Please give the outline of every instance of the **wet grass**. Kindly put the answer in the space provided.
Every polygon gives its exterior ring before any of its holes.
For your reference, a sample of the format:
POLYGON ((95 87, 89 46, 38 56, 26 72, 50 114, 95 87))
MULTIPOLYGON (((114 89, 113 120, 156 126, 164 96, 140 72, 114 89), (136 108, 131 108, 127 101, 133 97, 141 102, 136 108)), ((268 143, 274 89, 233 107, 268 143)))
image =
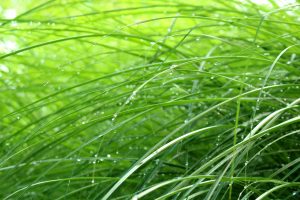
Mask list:
POLYGON ((0 199, 217 199, 300 199, 300 146, 299 142, 300 46, 299 30, 300 26, 299 3, 282 5, 277 1, 271 1, 267 4, 259 4, 248 1, 131 1, 127 0, 109 1, 23 1, 17 4, 7 0, 1 3, 2 13, 0 21, 0 119, 0 199))

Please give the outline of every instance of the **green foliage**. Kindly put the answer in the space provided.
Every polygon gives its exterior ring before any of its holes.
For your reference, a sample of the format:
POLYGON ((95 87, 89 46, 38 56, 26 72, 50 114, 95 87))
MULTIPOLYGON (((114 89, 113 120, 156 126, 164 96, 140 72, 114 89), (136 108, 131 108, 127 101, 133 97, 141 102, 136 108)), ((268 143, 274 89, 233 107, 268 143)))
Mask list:
POLYGON ((169 0, 165 1, 127 0, 99 1, 51 0, 47 1, 21 0, 2 0, 0 4, 0 113, 0 199, 212 199, 300 199, 300 118, 299 114, 300 92, 300 19, 300 3, 284 4, 279 0, 262 1, 261 5, 249 0, 237 1, 197 1, 169 0))

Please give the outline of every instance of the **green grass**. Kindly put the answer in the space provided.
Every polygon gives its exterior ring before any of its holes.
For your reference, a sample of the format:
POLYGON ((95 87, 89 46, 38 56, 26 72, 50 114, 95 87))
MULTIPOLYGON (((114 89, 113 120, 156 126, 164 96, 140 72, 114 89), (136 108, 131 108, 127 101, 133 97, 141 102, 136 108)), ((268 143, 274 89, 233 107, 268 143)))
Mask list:
POLYGON ((46 1, 20 0, 16 1, 4 0, 0 5, 0 199, 134 199, 177 199, 234 200, 287 199, 296 200, 300 198, 300 36, 300 2, 282 5, 282 1, 271 0, 267 3, 258 4, 251 0, 237 1, 185 1, 181 0, 153 1, 122 0, 110 1, 94 1, 54 0, 46 1))

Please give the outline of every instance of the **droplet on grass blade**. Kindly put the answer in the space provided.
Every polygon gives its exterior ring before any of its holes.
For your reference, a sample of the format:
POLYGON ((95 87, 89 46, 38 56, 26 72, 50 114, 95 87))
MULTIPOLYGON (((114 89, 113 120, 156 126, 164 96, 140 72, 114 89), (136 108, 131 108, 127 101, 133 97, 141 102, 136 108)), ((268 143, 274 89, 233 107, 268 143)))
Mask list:
POLYGON ((294 197, 297 193, 297 191, 294 191, 292 194, 294 197))
POLYGON ((113 116, 112 121, 116 121, 115 120, 117 117, 118 116, 116 112, 113 116))
POLYGON ((5 65, 1 64, 0 67, 0 71, 7 73, 9 72, 9 68, 5 65))

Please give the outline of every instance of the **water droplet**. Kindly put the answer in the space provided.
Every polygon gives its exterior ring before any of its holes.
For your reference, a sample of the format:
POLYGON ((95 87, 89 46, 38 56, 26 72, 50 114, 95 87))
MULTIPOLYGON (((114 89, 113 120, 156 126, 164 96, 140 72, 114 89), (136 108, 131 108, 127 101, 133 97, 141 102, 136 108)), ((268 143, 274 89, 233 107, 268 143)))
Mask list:
POLYGON ((159 159, 156 159, 155 162, 156 165, 160 164, 159 163, 159 159))
POLYGON ((172 70, 178 66, 174 64, 170 66, 170 70, 172 70))
POLYGON ((294 197, 297 193, 297 191, 294 191, 292 194, 294 197))
POLYGON ((8 67, 4 65, 0 65, 0 71, 7 73, 9 72, 9 71, 8 67))
POLYGON ((16 21, 11 21, 11 23, 10 23, 12 27, 17 27, 18 26, 18 22, 16 21))
POLYGON ((113 116, 112 121, 115 121, 116 117, 118 116, 116 112, 113 116))

